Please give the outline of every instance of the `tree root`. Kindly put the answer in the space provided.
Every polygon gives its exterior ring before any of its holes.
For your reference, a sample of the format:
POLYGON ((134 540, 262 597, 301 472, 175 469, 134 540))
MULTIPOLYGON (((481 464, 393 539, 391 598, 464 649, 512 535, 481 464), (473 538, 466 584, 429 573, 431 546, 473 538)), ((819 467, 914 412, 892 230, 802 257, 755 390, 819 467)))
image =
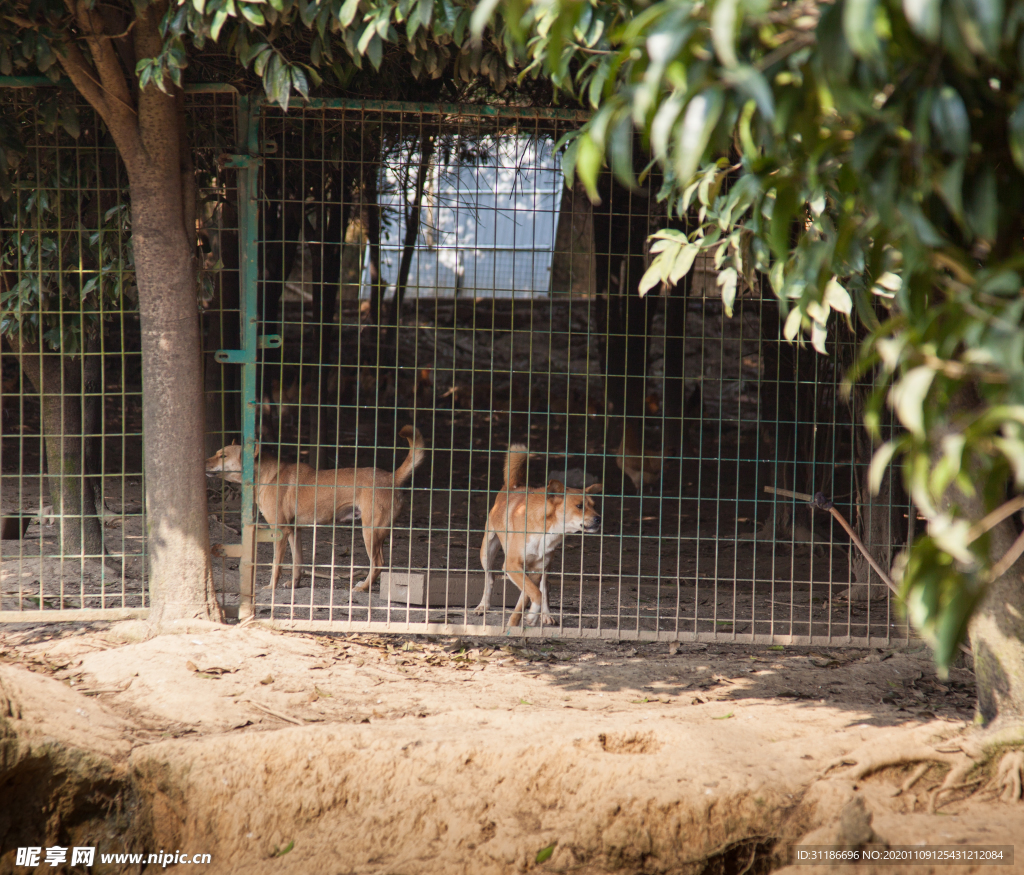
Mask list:
MULTIPOLYGON (((940 784, 928 791, 928 813, 935 813, 944 795, 960 790, 971 788, 986 782, 986 776, 968 777, 992 755, 997 755, 1001 739, 998 735, 987 739, 964 739, 945 742, 947 749, 943 750, 915 743, 881 753, 865 748, 837 759, 828 764, 822 776, 826 777, 832 769, 853 765, 852 769, 841 776, 856 782, 878 771, 887 768, 919 764, 909 777, 891 793, 895 797, 910 791, 935 764, 948 766, 948 770, 940 784)), ((984 788, 991 796, 1005 802, 1017 802, 1024 796, 1024 749, 1011 749, 1003 752, 997 767, 984 788)))
POLYGON ((941 795, 979 782, 965 782, 966 777, 978 764, 971 754, 961 749, 955 752, 943 751, 916 744, 893 749, 881 754, 866 751, 862 754, 856 752, 833 761, 826 767, 825 774, 835 768, 847 765, 855 766, 851 772, 846 773, 843 777, 858 781, 881 769, 919 763, 918 768, 893 793, 894 798, 910 790, 927 772, 932 765, 937 763, 950 767, 943 782, 929 793, 928 812, 934 813, 941 795))
POLYGON ((994 796, 998 795, 1000 801, 1010 803, 1019 801, 1022 797, 1022 778, 1024 778, 1024 750, 1012 750, 1004 753, 994 775, 987 788, 994 796))

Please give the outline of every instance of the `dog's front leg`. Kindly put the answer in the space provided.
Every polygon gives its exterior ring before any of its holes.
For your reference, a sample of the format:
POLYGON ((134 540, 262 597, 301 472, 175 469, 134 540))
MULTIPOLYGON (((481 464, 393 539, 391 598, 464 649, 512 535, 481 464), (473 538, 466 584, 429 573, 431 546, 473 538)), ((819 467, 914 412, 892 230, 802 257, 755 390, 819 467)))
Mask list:
POLYGON ((531 607, 530 616, 526 621, 530 626, 537 625, 538 614, 541 625, 555 625, 556 621, 551 614, 548 601, 547 572, 546 567, 541 574, 539 583, 540 599, 539 603, 535 601, 531 607))
MULTIPOLYGON (((523 615, 526 599, 526 593, 522 591, 509 621, 509 627, 517 627, 520 625, 523 615)), ((529 624, 528 619, 526 624, 529 624)))
POLYGON ((510 626, 519 625, 525 603, 525 599, 529 597, 533 606, 526 619, 527 625, 536 625, 530 620, 534 615, 534 611, 541 599, 541 593, 531 577, 524 571, 521 562, 506 561, 505 572, 508 577, 521 591, 521 596, 514 612, 510 620, 510 626))

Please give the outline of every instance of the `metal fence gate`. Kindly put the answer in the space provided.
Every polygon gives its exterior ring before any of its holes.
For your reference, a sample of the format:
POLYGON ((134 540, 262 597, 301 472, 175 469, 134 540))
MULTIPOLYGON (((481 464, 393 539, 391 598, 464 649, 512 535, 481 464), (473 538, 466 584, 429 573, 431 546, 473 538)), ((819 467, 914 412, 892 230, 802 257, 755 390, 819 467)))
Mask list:
MULTIPOLYGON (((673 640, 878 645, 908 636, 885 591, 830 516, 812 515, 805 498, 820 490, 835 501, 885 568, 913 528, 913 516, 894 481, 873 498, 863 487, 871 449, 857 423, 862 393, 839 390, 857 338, 842 324, 830 334, 830 358, 782 342, 777 302, 758 288, 741 288, 732 316, 725 313, 712 262, 699 262, 679 286, 638 296, 648 234, 665 226, 654 179, 635 192, 604 182, 600 206, 562 181, 558 145, 585 117, 551 109, 315 101, 285 114, 223 86, 199 86, 189 94, 201 204, 198 234, 205 257, 201 293, 209 454, 226 445, 240 473, 208 480, 218 596, 229 612, 295 629, 581 636, 673 640), (487 613, 476 614, 483 587, 480 547, 511 443, 528 446, 527 484, 537 489, 554 480, 575 491, 599 483, 600 531, 568 535, 553 555, 547 580, 553 625, 509 627, 519 590, 499 571, 487 613), (295 582, 286 524, 303 503, 270 477, 275 466, 296 463, 321 472, 308 509, 318 522, 299 528, 302 562, 295 582), (352 469, 381 471, 356 520, 334 510, 352 469), (355 588, 370 566, 363 529, 380 509, 381 574, 366 593, 355 588), (398 491, 389 478, 409 455, 406 425, 422 434, 425 457, 398 491), (279 587, 269 588, 276 545, 284 545, 279 587)), ((59 399, 78 398, 94 413, 60 439, 63 450, 78 454, 100 501, 73 519, 46 512, 47 429, 39 395, 15 350, 5 345, 0 487, 0 621, 139 616, 147 606, 138 343, 130 262, 120 258, 130 234, 123 172, 96 119, 67 95, 49 105, 27 90, 0 91, 39 130, 15 174, 4 220, 3 292, 64 332, 59 399), (69 550, 60 532, 90 516, 101 524, 102 548, 69 550), (95 269, 74 258, 106 245, 95 269)))
POLYGON ((911 522, 893 482, 872 498, 863 486, 871 448, 855 426, 861 394, 839 391, 857 339, 844 325, 833 331, 830 358, 780 341, 778 303, 755 288, 742 289, 732 316, 725 314, 712 263, 699 263, 680 286, 641 299, 635 290, 646 261, 645 238, 666 223, 651 186, 633 193, 606 182, 601 206, 563 184, 557 142, 583 119, 570 111, 315 100, 286 114, 257 102, 247 116, 246 147, 230 161, 240 168, 244 345, 218 358, 243 364, 242 493, 228 485, 217 506, 222 522, 247 534, 230 555, 241 558, 240 614, 273 621, 285 628, 496 634, 507 631, 520 590, 499 573, 488 613, 477 614, 483 583, 480 550, 489 509, 501 489, 506 451, 516 441, 529 447, 528 486, 541 487, 551 479, 576 489, 600 482, 601 532, 567 535, 547 579, 554 625, 516 627, 516 634, 773 643, 878 644, 908 635, 881 585, 831 517, 814 517, 805 500, 820 490, 835 501, 886 568, 911 522), (360 519, 335 518, 333 503, 351 468, 378 468, 387 482, 409 453, 404 425, 421 431, 427 456, 408 479, 406 509, 384 520, 383 572, 367 593, 354 587, 368 572, 367 505, 360 519), (303 564, 295 581, 287 547, 277 589, 269 587, 276 541, 286 532, 265 522, 311 515, 315 503, 320 522, 301 528, 303 564), (320 471, 321 485, 307 507, 272 474, 280 464, 302 463, 320 471))

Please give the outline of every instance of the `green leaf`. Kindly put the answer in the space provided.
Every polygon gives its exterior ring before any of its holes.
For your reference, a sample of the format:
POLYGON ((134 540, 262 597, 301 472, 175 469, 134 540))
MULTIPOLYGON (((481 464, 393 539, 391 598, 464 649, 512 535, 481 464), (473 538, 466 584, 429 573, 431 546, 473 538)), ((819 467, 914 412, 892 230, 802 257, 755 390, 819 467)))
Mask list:
POLYGON ((830 308, 847 315, 852 314, 853 303, 849 294, 834 276, 826 286, 823 295, 823 304, 830 308))
POLYGON ((576 165, 576 154, 579 142, 580 131, 576 130, 563 135, 556 144, 553 151, 557 154, 560 148, 565 147, 560 159, 560 166, 565 178, 566 185, 571 189, 574 185, 576 165))
POLYGON ((961 157, 941 171, 937 178, 936 189, 953 218, 962 224, 964 220, 963 211, 963 181, 966 159, 961 157))
POLYGON ((951 86, 944 86, 938 92, 931 105, 930 118, 934 129, 945 149, 952 154, 959 156, 965 156, 970 146, 970 124, 966 107, 960 93, 951 86))
POLYGON ((281 848, 275 848, 271 855, 273 857, 280 857, 285 855, 292 851, 295 845, 295 841, 291 840, 288 844, 281 848))
POLYGON ((868 481, 869 489, 872 495, 878 495, 885 472, 894 455, 900 447, 900 441, 891 440, 882 444, 874 453, 868 470, 868 481))
POLYGON ((1024 101, 1021 101, 1010 115, 1008 119, 1008 132, 1010 148, 1014 163, 1019 170, 1024 174, 1024 101))
POLYGON ((576 147, 575 164, 576 173, 585 186, 588 195, 592 203, 597 204, 601 203, 597 188, 597 179, 604 165, 604 157, 602 152, 595 143, 589 132, 585 131, 575 142, 576 147))
POLYGON ((262 78, 269 62, 272 57, 276 57, 270 46, 264 43, 258 49, 253 67, 254 73, 258 76, 262 78))
POLYGON ((304 71, 298 66, 290 67, 291 87, 304 98, 308 100, 308 96, 309 87, 307 78, 304 71))
POLYGON ((221 29, 228 19, 228 13, 226 9, 222 8, 215 13, 211 26, 211 37, 215 42, 218 40, 221 29))
POLYGON ((375 32, 368 45, 365 53, 375 70, 379 70, 382 62, 383 50, 383 41, 375 32))
POLYGON ((933 43, 938 41, 940 31, 941 19, 940 15, 941 7, 941 0, 903 0, 903 10, 908 22, 915 33, 923 39, 933 43))
POLYGON ((252 24, 259 27, 264 26, 266 22, 262 11, 255 5, 251 3, 246 3, 242 2, 239 6, 241 12, 244 18, 252 24))
POLYGON ((499 0, 483 0, 474 8, 470 22, 471 31, 476 37, 480 37, 498 7, 499 0))
POLYGON ((633 127, 631 118, 628 113, 622 113, 612 128, 611 136, 607 146, 607 150, 610 156, 612 169, 616 177, 623 186, 634 190, 638 188, 633 167, 633 127))
POLYGON ((966 211, 966 219, 969 226, 976 235, 986 241, 994 242, 998 233, 998 217, 999 201, 995 169, 990 163, 982 167, 969 186, 971 194, 966 211))
POLYGON ((554 842, 538 851, 535 860, 536 864, 542 864, 552 857, 555 848, 558 842, 554 842))
POLYGON ((738 66, 725 75, 724 79, 746 97, 752 99, 766 121, 773 122, 775 113, 774 100, 770 86, 760 71, 750 65, 744 64, 738 66))
POLYGON ((61 125, 64 129, 72 138, 77 139, 80 135, 80 124, 77 110, 73 104, 65 103, 61 105, 60 114, 60 121, 61 125))
POLYGON ((941 443, 943 454, 933 469, 931 480, 931 489, 935 495, 943 495, 948 487, 961 472, 963 461, 963 457, 967 439, 965 435, 958 433, 944 435, 941 443))
POLYGON ((724 270, 719 272, 715 283, 720 287, 723 303, 723 307, 727 316, 731 318, 733 314, 733 310, 737 289, 738 274, 734 268, 730 267, 724 270))
POLYGON ((692 98, 687 106, 681 125, 674 158, 674 165, 677 178, 682 182, 689 182, 696 172, 706 150, 713 130, 721 114, 724 102, 724 97, 719 89, 708 89, 692 98))
POLYGON ((739 0, 717 0, 712 10, 710 19, 712 43, 716 53, 723 66, 729 69, 736 67, 738 63, 735 46, 738 17, 739 0))
POLYGON ((875 56, 880 53, 880 44, 876 30, 876 17, 878 0, 843 0, 843 30, 848 44, 855 55, 862 58, 875 56))
POLYGON ((664 160, 667 155, 672 128, 684 106, 684 99, 682 93, 674 92, 658 109, 651 124, 650 134, 652 150, 655 157, 664 160))
POLYGON ((890 390, 890 401, 894 411, 904 426, 917 437, 924 437, 924 403, 936 373, 931 367, 919 366, 908 371, 890 390))
POLYGON ((338 11, 337 20, 340 26, 344 29, 348 28, 354 19, 359 6, 359 0, 346 0, 338 11))

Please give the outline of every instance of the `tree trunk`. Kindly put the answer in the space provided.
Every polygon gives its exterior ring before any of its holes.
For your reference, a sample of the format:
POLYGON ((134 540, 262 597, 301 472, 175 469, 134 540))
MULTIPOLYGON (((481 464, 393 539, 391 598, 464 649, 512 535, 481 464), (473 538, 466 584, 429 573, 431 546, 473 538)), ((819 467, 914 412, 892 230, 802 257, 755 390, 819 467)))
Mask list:
MULTIPOLYGON (((641 298, 637 289, 645 268, 645 244, 649 228, 649 200, 619 185, 607 172, 601 180, 601 203, 594 206, 593 219, 598 321, 600 336, 599 345, 605 377, 605 407, 624 423, 631 422, 644 445, 643 415, 645 411, 648 341, 655 302, 650 296, 641 298)), ((616 428, 607 435, 609 450, 624 432, 616 428)))
POLYGON ((380 255, 381 221, 378 194, 377 175, 379 168, 375 161, 363 167, 361 207, 361 222, 365 230, 369 254, 370 318, 371 324, 379 327, 381 323, 380 317, 384 294, 386 287, 382 280, 380 268, 380 255))
POLYGON ((157 56, 163 47, 159 21, 168 8, 165 0, 138 7, 130 27, 112 11, 106 18, 86 0, 69 4, 79 32, 65 41, 59 61, 76 87, 104 119, 127 169, 131 202, 132 234, 139 299, 143 380, 144 471, 150 565, 150 621, 158 627, 180 619, 222 620, 214 592, 209 547, 204 449, 204 413, 201 350, 196 281, 195 175, 184 133, 184 103, 180 90, 167 83, 171 96, 152 83, 140 90, 134 78, 126 78, 120 51, 139 61, 157 56), (84 38, 90 52, 86 57, 77 39, 84 38), (118 36, 107 35, 110 26, 118 36))
POLYGON ((401 309, 408 281, 412 261, 419 232, 423 193, 431 161, 435 148, 435 138, 425 130, 420 138, 420 160, 417 171, 412 204, 405 217, 405 235, 394 296, 388 324, 395 330, 399 323, 401 309))
POLYGON ((54 513, 59 515, 60 554, 64 557, 102 559, 104 554, 102 530, 92 489, 83 466, 84 459, 81 372, 79 359, 57 353, 44 353, 38 345, 19 339, 12 342, 23 372, 40 396, 42 428, 48 469, 47 486, 54 513))
POLYGON ((103 408, 104 388, 102 342, 103 323, 99 322, 95 329, 88 332, 85 345, 85 354, 82 366, 84 457, 84 471, 87 476, 87 484, 91 487, 96 508, 102 512, 103 506, 103 462, 104 412, 103 408))
POLYGON ((132 220, 142 339, 144 467, 150 562, 151 620, 157 624, 180 618, 221 619, 214 595, 209 553, 204 446, 203 388, 201 376, 201 350, 193 255, 180 223, 181 185, 177 178, 155 172, 147 178, 132 177, 132 220))
MULTIPOLYGON (((1024 560, 1019 559, 1010 569, 990 585, 969 626, 969 635, 974 655, 974 668, 978 693, 978 712, 987 725, 997 718, 1018 720, 1024 717, 1024 617, 1021 612, 1024 601, 1024 560)), ((1002 557, 1017 535, 1010 520, 1002 523, 991 532, 991 548, 993 557, 1002 557)))
MULTIPOLYGON (((1019 558, 1008 570, 989 585, 969 624, 968 631, 973 655, 978 701, 978 714, 983 722, 1020 720, 1024 715, 1024 559, 1019 558)), ((968 496, 954 486, 947 491, 943 505, 944 511, 955 503, 967 519, 980 520, 988 513, 980 490, 968 496)), ((990 555, 995 562, 1005 555, 1019 535, 1011 516, 988 532, 990 555)), ((951 419, 980 405, 976 391, 972 386, 951 399, 946 414, 951 419)), ((937 463, 943 451, 941 438, 935 438, 932 465, 937 463)))
POLYGON ((552 294, 570 294, 574 297, 594 298, 595 292, 595 282, 593 210, 582 182, 576 178, 573 188, 563 185, 561 195, 551 270, 549 290, 552 294))
POLYGON ((321 403, 317 413, 319 419, 318 438, 311 463, 317 468, 333 467, 336 461, 328 451, 336 445, 337 426, 341 397, 340 330, 338 312, 344 238, 349 212, 347 176, 343 167, 334 180, 335 201, 330 202, 324 211, 324 221, 321 226, 322 252, 320 260, 322 289, 320 295, 320 360, 318 397, 321 403), (329 415, 326 411, 336 411, 329 415))

